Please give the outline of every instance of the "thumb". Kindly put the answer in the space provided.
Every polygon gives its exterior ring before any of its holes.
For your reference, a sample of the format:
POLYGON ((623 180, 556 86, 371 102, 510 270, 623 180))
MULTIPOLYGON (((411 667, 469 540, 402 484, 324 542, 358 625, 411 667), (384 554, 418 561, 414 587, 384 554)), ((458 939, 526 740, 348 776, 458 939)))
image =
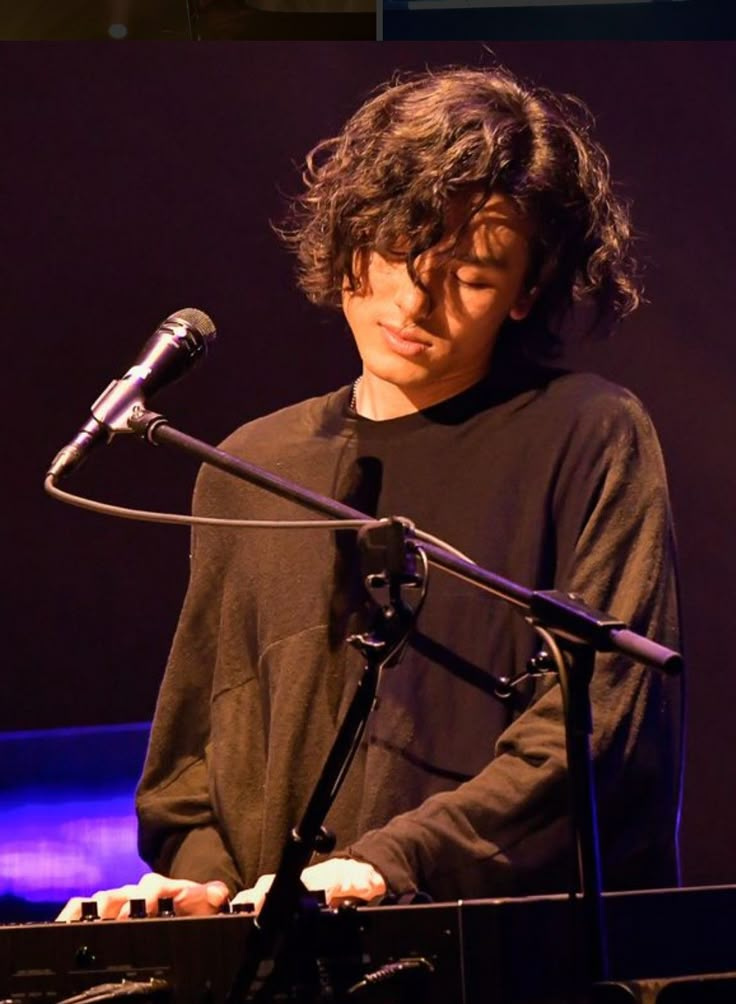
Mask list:
POLYGON ((229 898, 229 890, 225 883, 219 880, 205 883, 205 893, 208 904, 214 909, 219 910, 229 898))

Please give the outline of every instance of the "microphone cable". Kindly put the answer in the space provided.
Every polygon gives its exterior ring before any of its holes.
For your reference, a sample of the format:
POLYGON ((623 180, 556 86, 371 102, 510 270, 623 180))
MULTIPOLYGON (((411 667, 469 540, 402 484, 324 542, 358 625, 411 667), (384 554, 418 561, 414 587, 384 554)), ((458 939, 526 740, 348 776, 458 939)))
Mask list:
MULTIPOLYGON (((265 520, 209 517, 135 509, 102 502, 68 492, 59 488, 52 475, 47 475, 44 481, 44 489, 52 497, 62 502, 100 514, 125 519, 163 524, 196 526, 201 525, 220 527, 266 529, 309 529, 356 530, 361 528, 384 525, 387 519, 345 519, 265 520)), ((411 520, 401 517, 409 529, 411 537, 443 549, 466 561, 474 560, 457 548, 438 537, 416 527, 411 520)))

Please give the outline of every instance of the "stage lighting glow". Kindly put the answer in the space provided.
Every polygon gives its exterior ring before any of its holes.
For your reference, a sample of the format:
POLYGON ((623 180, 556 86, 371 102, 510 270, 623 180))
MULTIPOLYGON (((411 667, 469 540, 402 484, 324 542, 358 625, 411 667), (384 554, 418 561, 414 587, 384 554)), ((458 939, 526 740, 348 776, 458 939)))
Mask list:
POLYGON ((0 734, 0 862, 0 897, 14 897, 21 903, 60 903, 74 895, 88 895, 98 890, 135 881, 146 868, 137 853, 134 790, 142 766, 149 729, 148 722, 125 725, 0 734))

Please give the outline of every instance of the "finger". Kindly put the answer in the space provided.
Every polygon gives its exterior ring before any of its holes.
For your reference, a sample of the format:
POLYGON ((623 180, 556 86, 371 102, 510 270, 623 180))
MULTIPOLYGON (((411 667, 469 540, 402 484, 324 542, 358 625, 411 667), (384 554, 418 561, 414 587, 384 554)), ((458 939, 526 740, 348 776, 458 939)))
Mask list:
POLYGON ((348 898, 354 897, 369 902, 385 896, 387 889, 386 883, 382 875, 370 865, 366 874, 362 876, 360 883, 355 883, 352 891, 348 893, 348 898))
POLYGON ((99 891, 91 896, 83 897, 72 897, 56 918, 57 921, 64 922, 77 921, 81 919, 83 903, 93 901, 97 904, 98 917, 104 919, 117 917, 130 898, 136 897, 138 887, 134 885, 128 885, 111 890, 99 891))
POLYGON ((210 915, 218 912, 229 896, 229 891, 226 885, 220 881, 213 881, 208 883, 197 884, 181 889, 174 898, 175 912, 179 915, 195 916, 210 915))
POLYGON ((133 898, 140 898, 139 886, 132 884, 128 884, 120 887, 95 893, 92 898, 97 902, 98 910, 98 918, 103 919, 118 919, 123 909, 129 910, 129 900, 133 898))
POLYGON ((272 886, 275 876, 274 874, 268 874, 260 877, 256 883, 255 890, 255 900, 254 902, 256 914, 259 914, 264 904, 266 897, 272 886))
POLYGON ((229 899, 229 889, 225 883, 220 881, 213 881, 205 884, 207 903, 215 910, 219 911, 229 899))
POLYGON ((239 892, 232 901, 234 906, 241 904, 252 904, 254 913, 258 914, 261 910, 267 893, 273 883, 274 875, 269 874, 260 877, 253 887, 239 892))
POLYGON ((148 893, 155 894, 172 895, 177 893, 182 889, 196 886, 199 884, 191 880, 178 878, 173 878, 153 872, 143 874, 138 882, 138 887, 148 893))
POLYGON ((198 887, 198 883, 184 879, 175 879, 152 872, 142 875, 138 883, 139 896, 146 899, 146 911, 149 916, 157 916, 159 912, 159 901, 163 898, 170 898, 176 902, 176 897, 184 890, 198 887))
POLYGON ((81 905, 83 901, 83 897, 72 897, 66 904, 55 919, 58 922, 63 922, 68 923, 74 921, 78 921, 81 917, 81 905))
POLYGON ((237 908, 244 908, 248 912, 255 912, 255 906, 256 896, 255 889, 252 887, 241 891, 232 899, 231 904, 234 912, 238 912, 237 908))
POLYGON ((302 872, 302 879, 307 887, 313 890, 323 888, 328 904, 332 905, 352 900, 361 900, 367 902, 384 895, 386 891, 385 881, 378 871, 370 864, 349 859, 331 859, 312 866, 302 872))
POLYGON ((154 917, 158 912, 158 906, 160 898, 169 896, 174 899, 177 914, 200 915, 217 913, 228 897, 230 891, 222 881, 216 881, 202 884, 183 879, 171 879, 156 873, 147 873, 136 883, 108 890, 100 890, 90 897, 75 897, 69 900, 56 919, 60 922, 78 921, 81 917, 83 903, 93 899, 97 905, 98 916, 102 919, 128 919, 130 915, 130 901, 134 899, 144 899, 146 903, 146 914, 154 917))
POLYGON ((353 882, 350 886, 342 886, 326 890, 325 895, 328 906, 347 905, 351 904, 358 905, 367 904, 384 895, 384 891, 378 891, 368 884, 362 885, 353 882))

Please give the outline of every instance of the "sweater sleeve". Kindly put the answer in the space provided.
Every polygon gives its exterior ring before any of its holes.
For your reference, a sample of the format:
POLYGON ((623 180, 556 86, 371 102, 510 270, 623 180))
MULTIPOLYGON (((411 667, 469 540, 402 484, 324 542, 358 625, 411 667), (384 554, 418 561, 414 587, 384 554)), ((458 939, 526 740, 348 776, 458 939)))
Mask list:
MULTIPOLYGON (((157 702, 145 765, 136 795, 140 855, 155 870, 171 876, 204 882, 219 879, 227 884, 231 893, 242 887, 242 881, 210 799, 208 773, 211 692, 215 665, 224 576, 223 533, 201 525, 193 531, 189 584, 157 702)), ((201 473, 194 496, 193 512, 202 512, 207 476, 201 473)))
MULTIPOLYGON (((542 683, 529 707, 500 735, 492 762, 471 780, 452 790, 433 795, 417 808, 360 837, 347 852, 376 866, 396 894, 421 888, 438 898, 553 891, 567 887, 574 859, 569 818, 564 720, 559 684, 554 680, 542 683)), ((580 594, 590 606, 612 613, 637 631, 676 648, 679 642, 673 539, 663 462, 652 424, 633 395, 618 392, 613 401, 593 402, 575 420, 553 478, 549 501, 556 558, 555 587, 580 594)), ((590 691, 594 722, 592 745, 597 783, 605 887, 672 884, 677 882, 676 831, 678 809, 680 684, 616 654, 597 655, 590 691)))

